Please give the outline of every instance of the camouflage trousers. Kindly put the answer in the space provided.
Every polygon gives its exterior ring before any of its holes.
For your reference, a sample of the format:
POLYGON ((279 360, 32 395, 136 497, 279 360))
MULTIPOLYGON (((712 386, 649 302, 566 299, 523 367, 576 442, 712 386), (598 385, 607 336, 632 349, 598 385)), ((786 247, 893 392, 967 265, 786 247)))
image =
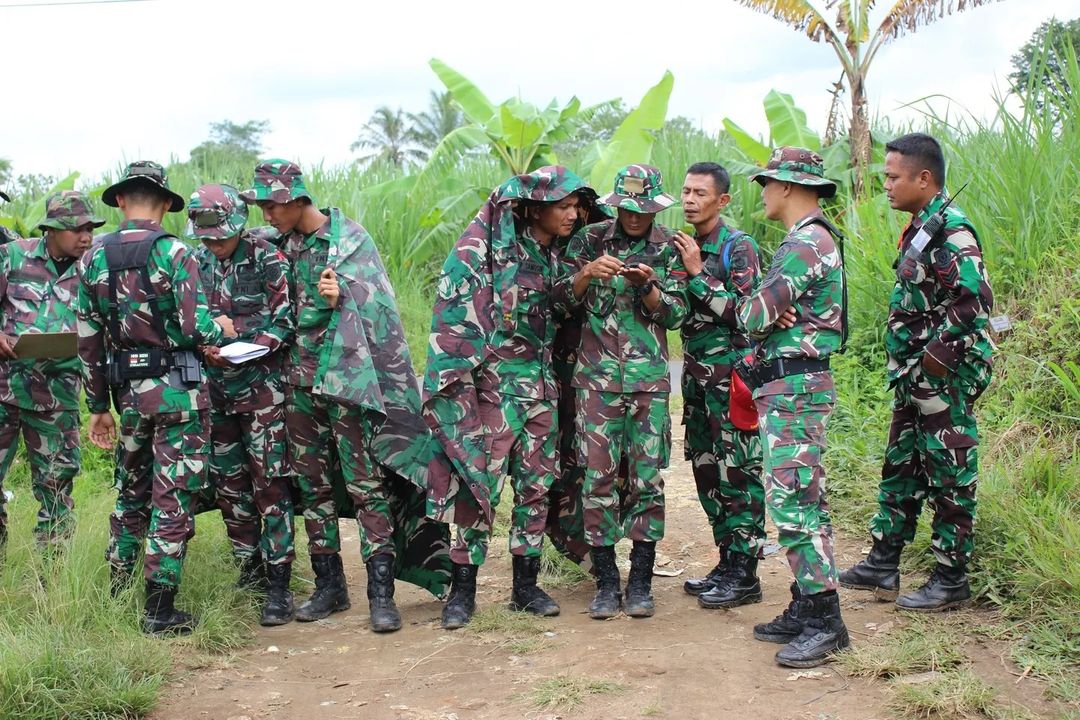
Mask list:
MULTIPOLYGON (((540 557, 548 513, 548 494, 554 480, 558 460, 556 408, 554 401, 528 399, 504 395, 488 390, 478 392, 479 413, 485 434, 490 497, 493 511, 498 503, 505 477, 510 476, 514 499, 509 536, 510 554, 531 557, 540 557)), ((485 561, 490 530, 458 527, 456 539, 451 549, 451 558, 454 563, 480 565, 485 561)))
POLYGON ((255 556, 257 550, 268 564, 290 564, 294 558, 294 533, 291 483, 286 460, 285 408, 279 403, 245 413, 228 413, 215 409, 211 411, 211 477, 216 487, 217 500, 235 556, 240 561, 255 556))
POLYGON ((71 533, 74 520, 72 492, 74 477, 79 473, 81 458, 79 428, 79 414, 77 410, 26 410, 10 404, 0 403, 0 543, 7 537, 7 519, 3 482, 15 458, 19 435, 21 431, 30 469, 32 492, 39 504, 34 533, 38 543, 47 544, 71 533))
POLYGON ((978 471, 978 435, 972 397, 951 380, 927 376, 918 366, 896 384, 892 419, 879 492, 879 508, 870 525, 873 537, 899 546, 913 540, 924 500, 933 510, 932 531, 932 548, 938 562, 949 566, 963 565, 972 553, 978 471))
POLYGON ((638 392, 622 393, 598 391, 579 388, 577 409, 578 463, 585 469, 582 495, 584 511, 585 539, 593 547, 615 545, 623 536, 635 540, 657 542, 664 536, 664 498, 661 468, 666 467, 670 458, 670 417, 668 413, 668 392, 638 392), (627 475, 623 492, 618 493, 617 480, 622 459, 627 461, 627 475))
POLYGON ((766 394, 755 397, 764 449, 764 465, 767 498, 771 517, 778 530, 780 542, 802 595, 815 594, 836 589, 838 582, 833 550, 833 532, 825 488, 826 475, 822 462, 826 447, 826 424, 835 404, 835 390, 819 392, 766 394))
POLYGON ((722 553, 729 551, 760 558, 765 541, 765 492, 762 476, 762 455, 760 435, 757 431, 741 431, 730 421, 729 406, 730 377, 715 385, 706 386, 684 374, 682 386, 684 403, 683 422, 685 429, 685 458, 691 462, 699 500, 712 530, 714 542, 722 553))
POLYGON ((145 542, 144 578, 163 585, 177 587, 180 583, 187 542, 194 534, 193 497, 206 486, 209 438, 208 411, 173 412, 146 416, 129 407, 121 412, 116 453, 115 483, 118 490, 116 506, 110 518, 110 542, 106 554, 108 563, 129 572, 136 563, 140 547, 145 542))
POLYGON ((334 499, 334 487, 337 483, 351 499, 357 511, 363 561, 377 554, 395 555, 393 540, 393 517, 389 501, 389 491, 382 470, 370 453, 372 430, 367 415, 360 408, 351 407, 311 392, 310 388, 289 387, 287 392, 286 423, 292 466, 299 487, 309 551, 312 555, 339 553, 341 548, 337 512, 334 499))

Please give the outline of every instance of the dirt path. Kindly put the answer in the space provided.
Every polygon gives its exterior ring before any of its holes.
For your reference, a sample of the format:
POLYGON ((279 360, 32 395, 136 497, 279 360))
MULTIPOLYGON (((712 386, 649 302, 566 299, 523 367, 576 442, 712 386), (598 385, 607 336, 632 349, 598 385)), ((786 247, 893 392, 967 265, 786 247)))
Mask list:
MULTIPOLYGON (((842 676, 833 666, 799 672, 778 667, 771 658, 779 646, 753 640, 751 626, 779 614, 787 604, 790 573, 779 554, 761 563, 765 602, 729 611, 704 611, 681 588, 684 578, 706 572, 715 561, 709 533, 695 495, 688 465, 679 459, 667 474, 667 536, 658 549, 670 569, 686 568, 680 577, 655 577, 656 617, 635 621, 624 616, 605 622, 591 620, 583 612, 593 593, 591 582, 551 591, 563 613, 542 623, 543 632, 522 639, 498 633, 446 632, 437 626, 442 604, 410 585, 399 585, 397 599, 406 626, 398 633, 376 637, 368 628, 365 579, 354 528, 349 527, 346 556, 353 608, 321 622, 258 630, 254 645, 215 668, 190 672, 171 687, 153 717, 157 720, 240 720, 304 718, 364 718, 404 720, 469 720, 482 718, 583 719, 651 717, 858 720, 886 717, 884 683, 842 676), (565 677, 614 683, 603 692, 585 695, 577 707, 537 708, 530 695, 544 686, 557 696, 568 697, 576 687, 550 679, 565 677)), ((845 620, 856 644, 895 618, 891 606, 867 600, 869 596, 845 591, 842 596, 845 620)), ((482 568, 477 596, 479 609, 505 605, 510 589, 510 563, 504 540, 492 543, 493 558, 482 568)), ((1003 687, 1015 680, 989 647, 980 650, 987 670, 1003 687)), ((842 568, 857 558, 861 546, 841 539, 837 544, 842 568)))

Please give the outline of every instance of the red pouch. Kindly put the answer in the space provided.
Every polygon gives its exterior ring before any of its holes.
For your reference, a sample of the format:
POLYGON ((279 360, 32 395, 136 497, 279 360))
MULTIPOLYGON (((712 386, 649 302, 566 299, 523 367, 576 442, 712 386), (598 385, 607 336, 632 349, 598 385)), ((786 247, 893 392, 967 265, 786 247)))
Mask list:
POLYGON ((758 429, 758 415, 752 392, 739 375, 734 369, 731 374, 729 398, 729 414, 731 421, 736 428, 745 431, 753 431, 758 429))

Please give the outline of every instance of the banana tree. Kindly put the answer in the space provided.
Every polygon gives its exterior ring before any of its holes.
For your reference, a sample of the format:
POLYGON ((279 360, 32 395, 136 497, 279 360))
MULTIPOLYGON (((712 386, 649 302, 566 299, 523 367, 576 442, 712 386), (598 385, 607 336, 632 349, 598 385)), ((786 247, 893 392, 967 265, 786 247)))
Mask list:
POLYGON ((896 0, 874 28, 870 16, 875 0, 826 0, 822 3, 805 0, 736 0, 742 5, 775 18, 804 33, 815 42, 827 42, 834 50, 841 64, 851 103, 850 136, 851 164, 859 171, 855 174, 856 192, 861 193, 862 174, 869 162, 871 150, 871 138, 866 105, 866 78, 871 64, 878 51, 888 42, 948 15, 1000 0, 896 0), (831 21, 826 15, 835 8, 835 17, 831 21))

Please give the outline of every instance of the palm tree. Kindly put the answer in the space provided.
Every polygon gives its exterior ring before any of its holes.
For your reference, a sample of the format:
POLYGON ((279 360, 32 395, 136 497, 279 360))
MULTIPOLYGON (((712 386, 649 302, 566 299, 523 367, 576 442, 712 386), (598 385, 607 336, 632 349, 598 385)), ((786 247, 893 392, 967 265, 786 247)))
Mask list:
POLYGON ((851 103, 850 131, 849 135, 852 165, 860 171, 855 174, 856 192, 861 192, 862 172, 870 160, 871 139, 866 107, 866 79, 870 64, 880 48, 889 41, 952 13, 987 4, 996 0, 896 0, 871 35, 869 15, 875 0, 825 0, 824 7, 820 9, 806 0, 736 0, 747 7, 771 16, 803 32, 814 42, 825 41, 831 45, 840 60, 851 103), (836 21, 830 22, 824 14, 836 7, 836 21))
POLYGON ((387 106, 377 108, 371 118, 363 127, 357 140, 350 145, 350 150, 369 149, 374 151, 357 159, 362 164, 369 164, 379 161, 387 161, 400 168, 412 162, 421 162, 427 154, 413 145, 406 120, 406 114, 402 109, 392 110, 387 106))
POLYGON ((419 113, 409 113, 408 117, 412 125, 408 132, 411 140, 429 153, 435 148, 444 137, 454 130, 466 124, 467 120, 462 109, 454 99, 449 91, 442 92, 430 91, 429 109, 419 113))

